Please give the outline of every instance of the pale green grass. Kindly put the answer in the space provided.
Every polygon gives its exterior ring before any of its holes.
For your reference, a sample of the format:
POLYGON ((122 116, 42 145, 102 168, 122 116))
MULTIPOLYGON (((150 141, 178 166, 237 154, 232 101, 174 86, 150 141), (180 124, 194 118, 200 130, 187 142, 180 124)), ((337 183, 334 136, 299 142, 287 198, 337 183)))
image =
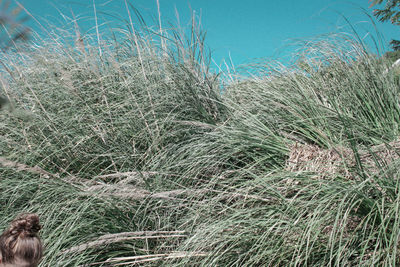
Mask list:
POLYGON ((301 51, 305 54, 296 66, 255 70, 261 75, 244 78, 232 73, 217 75, 211 71, 202 35, 194 23, 189 37, 178 31, 162 31, 162 42, 150 32, 142 35, 135 31, 120 32, 118 39, 92 46, 88 40, 83 47, 63 45, 58 40, 40 41, 29 49, 4 55, 0 94, 10 98, 10 105, 0 113, 0 202, 1 230, 18 213, 27 211, 39 213, 43 224, 42 237, 46 248, 42 266, 128 266, 138 264, 150 266, 369 266, 395 266, 399 264, 399 181, 397 147, 388 146, 388 158, 372 153, 369 164, 362 157, 375 146, 398 140, 400 117, 398 76, 393 71, 383 72, 389 64, 364 51, 359 43, 348 38, 335 38, 313 42, 301 51), (294 144, 315 146, 324 149, 346 148, 354 164, 340 163, 346 174, 288 170, 287 161, 294 144), (220 78, 225 76, 232 80, 227 84, 220 78))

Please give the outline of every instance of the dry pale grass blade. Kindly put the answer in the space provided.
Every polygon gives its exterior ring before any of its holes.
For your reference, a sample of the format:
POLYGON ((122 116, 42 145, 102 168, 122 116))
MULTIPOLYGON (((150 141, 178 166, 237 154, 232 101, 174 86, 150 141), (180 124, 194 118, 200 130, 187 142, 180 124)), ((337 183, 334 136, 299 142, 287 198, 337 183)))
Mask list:
POLYGON ((153 254, 136 256, 126 257, 120 257, 112 258, 108 260, 103 262, 99 262, 87 265, 85 266, 91 266, 105 264, 105 263, 112 264, 109 266, 120 266, 138 264, 162 260, 174 259, 192 257, 204 257, 208 255, 207 253, 196 253, 182 252, 178 252, 158 254, 153 254))
POLYGON ((136 232, 127 232, 114 234, 110 234, 104 235, 93 241, 86 243, 61 251, 62 254, 73 253, 77 253, 82 252, 88 249, 104 246, 109 244, 121 242, 130 240, 145 239, 173 238, 182 238, 187 236, 185 231, 140 231, 136 232))
POLYGON ((85 189, 85 192, 97 195, 108 196, 118 197, 123 198, 134 200, 137 200, 144 199, 150 196, 151 194, 149 191, 144 189, 129 185, 125 185, 122 187, 118 184, 114 184, 98 183, 100 184, 93 185, 85 189))
POLYGON ((133 171, 131 172, 120 172, 103 175, 96 176, 95 178, 103 179, 112 178, 112 179, 124 177, 147 177, 153 175, 159 174, 159 172, 155 172, 147 171, 149 172, 141 171, 133 171))
POLYGON ((175 197, 182 196, 192 197, 195 196, 204 196, 205 193, 214 193, 218 194, 220 198, 232 199, 237 198, 248 199, 252 199, 261 201, 265 202, 269 202, 275 200, 272 198, 267 198, 252 194, 248 194, 241 192, 231 192, 219 190, 207 189, 201 189, 193 190, 188 189, 186 190, 174 190, 154 193, 149 197, 164 199, 175 199, 175 197))
POLYGON ((145 189, 134 186, 128 184, 124 184, 122 188, 120 183, 114 184, 101 183, 99 184, 93 185, 85 189, 85 192, 92 193, 99 195, 115 197, 128 199, 133 200, 139 200, 147 198, 162 199, 167 200, 171 200, 183 195, 191 196, 200 194, 211 191, 206 189, 193 190, 189 190, 181 189, 167 191, 157 192, 153 193, 145 189))
POLYGON ((40 175, 41 177, 46 178, 60 179, 63 181, 67 183, 75 186, 79 185, 87 187, 87 186, 91 186, 94 184, 99 184, 95 181, 89 180, 85 180, 81 178, 69 174, 65 177, 61 178, 60 174, 54 174, 47 171, 43 169, 36 165, 37 166, 31 166, 14 161, 9 160, 3 157, 0 157, 0 164, 1 166, 14 169, 19 172, 28 172, 34 174, 40 175))
POLYGON ((111 180, 116 180, 118 184, 123 185, 134 182, 135 184, 139 185, 143 185, 144 183, 144 179, 146 179, 152 176, 156 175, 161 174, 160 172, 150 171, 131 171, 129 172, 118 172, 109 174, 101 175, 94 177, 95 179, 99 179, 105 182, 109 182, 111 180))
POLYGON ((4 167, 13 168, 17 170, 18 171, 26 171, 34 174, 38 174, 43 176, 46 178, 59 178, 59 176, 54 174, 52 174, 44 170, 38 166, 33 166, 35 167, 29 166, 24 164, 9 160, 3 157, 0 157, 0 165, 2 165, 4 167))
POLYGON ((216 127, 213 125, 208 124, 206 123, 194 121, 186 121, 180 120, 182 121, 172 121, 175 123, 183 125, 192 126, 207 129, 214 130, 216 127))
POLYGON ((207 193, 217 193, 220 198, 231 199, 239 198, 246 199, 252 199, 261 201, 266 202, 270 202, 274 200, 274 198, 261 197, 257 195, 252 194, 248 194, 241 192, 229 192, 220 190, 206 189, 208 188, 200 189, 181 189, 158 192, 153 193, 147 190, 126 184, 122 188, 120 183, 115 184, 111 184, 101 183, 89 187, 85 189, 85 192, 95 193, 97 195, 109 196, 114 197, 123 198, 133 200, 139 200, 147 198, 161 199, 166 200, 175 200, 180 199, 184 197, 190 197, 203 196, 207 193))

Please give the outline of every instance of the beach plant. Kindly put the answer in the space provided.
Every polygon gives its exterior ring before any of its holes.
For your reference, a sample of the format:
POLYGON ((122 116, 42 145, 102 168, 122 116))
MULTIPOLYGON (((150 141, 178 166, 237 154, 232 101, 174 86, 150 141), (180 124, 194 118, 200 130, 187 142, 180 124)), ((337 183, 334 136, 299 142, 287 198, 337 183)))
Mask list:
POLYGON ((309 40, 297 53, 295 64, 287 66, 277 63, 249 65, 251 76, 232 73, 215 73, 211 67, 203 33, 194 19, 189 30, 136 28, 131 15, 126 26, 112 36, 103 36, 98 28, 93 36, 61 30, 45 39, 33 39, 34 45, 5 53, 0 80, 0 93, 10 99, 11 112, 0 111, 0 223, 1 230, 20 212, 39 213, 43 227, 41 236, 46 247, 41 266, 399 266, 399 153, 400 95, 397 74, 392 70, 385 72, 391 64, 389 59, 376 57, 355 37, 340 35, 309 40))

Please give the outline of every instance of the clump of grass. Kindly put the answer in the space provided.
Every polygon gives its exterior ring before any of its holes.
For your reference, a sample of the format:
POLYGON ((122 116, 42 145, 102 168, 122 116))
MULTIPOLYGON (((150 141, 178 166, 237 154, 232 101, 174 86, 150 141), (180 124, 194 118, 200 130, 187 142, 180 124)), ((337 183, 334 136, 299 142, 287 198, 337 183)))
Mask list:
POLYGON ((146 28, 141 35, 129 22, 128 31, 104 44, 98 34, 95 42, 82 41, 76 46, 59 43, 60 38, 40 42, 28 49, 5 55, 0 94, 10 99, 10 111, 0 111, 0 181, 1 227, 22 211, 37 212, 42 219, 46 253, 41 266, 129 266, 137 264, 152 266, 253 266, 398 265, 399 184, 398 165, 399 86, 395 71, 385 71, 389 63, 372 55, 360 44, 350 38, 317 41, 304 48, 305 55, 293 66, 256 70, 261 75, 233 80, 222 89, 220 77, 211 71, 204 46, 204 36, 193 23, 190 38, 177 31, 168 32, 160 28, 161 42, 146 28))
MULTIPOLYGON (((232 85, 224 92, 224 102, 230 110, 231 117, 212 132, 183 144, 175 158, 166 152, 163 164, 167 171, 181 175, 181 186, 194 186, 206 189, 208 193, 194 198, 198 203, 192 210, 192 225, 196 225, 193 236, 187 239, 183 247, 197 253, 208 253, 196 262, 201 265, 242 266, 313 265, 317 266, 334 265, 398 265, 397 249, 398 245, 397 235, 398 175, 396 170, 398 162, 397 135, 399 90, 394 74, 385 75, 385 66, 355 42, 348 40, 350 48, 347 54, 323 42, 317 43, 320 52, 319 59, 314 58, 306 67, 271 71, 273 76, 252 78, 232 85), (307 162, 297 161, 298 167, 286 169, 295 147, 303 147, 310 155, 307 162), (334 153, 335 162, 316 161, 319 165, 309 168, 305 164, 313 164, 313 157, 319 156, 328 161, 334 159, 319 152, 325 150, 334 153), (390 235, 382 235, 389 229, 390 235)), ((193 258, 170 264, 193 264, 193 258)))
POLYGON ((91 45, 89 41, 75 48, 57 41, 65 37, 37 41, 35 46, 5 54, 1 94, 10 99, 11 112, 2 111, 0 128, 1 172, 2 210, 3 226, 20 211, 38 212, 43 222, 43 238, 47 250, 42 266, 75 266, 92 263, 103 265, 109 262, 118 263, 118 258, 131 257, 132 253, 143 260, 149 255, 171 254, 187 234, 176 228, 186 209, 179 200, 184 193, 162 189, 154 178, 160 171, 150 169, 147 163, 170 144, 187 140, 192 135, 210 131, 210 128, 199 128, 192 126, 198 124, 213 125, 222 120, 225 113, 215 75, 207 69, 205 58, 196 59, 198 39, 193 39, 188 48, 180 47, 178 39, 168 41, 168 49, 155 43, 150 35, 142 36, 133 30, 110 43, 91 45), (125 233, 135 233, 139 235, 120 238, 125 233))
MULTIPOLYGON (((9 76, 15 89, 6 93, 17 105, 32 113, 30 120, 22 122, 25 129, 24 136, 19 136, 19 143, 23 142, 35 152, 29 160, 34 164, 41 163, 58 171, 84 174, 88 177, 95 175, 118 171, 131 170, 133 166, 138 169, 150 158, 161 150, 169 143, 182 139, 192 131, 190 121, 215 124, 220 118, 224 108, 219 103, 219 90, 213 82, 210 74, 203 74, 199 63, 189 61, 185 66, 172 56, 168 57, 152 44, 146 44, 144 38, 141 47, 132 47, 130 42, 133 37, 129 36, 126 43, 115 43, 113 48, 99 55, 96 47, 88 47, 84 55, 73 49, 47 44, 24 54, 23 64, 8 66, 9 76), (178 124, 180 130, 174 130, 178 124)), ((11 115, 5 123, 12 125, 19 122, 11 115)), ((7 150, 6 154, 13 153, 7 150)))

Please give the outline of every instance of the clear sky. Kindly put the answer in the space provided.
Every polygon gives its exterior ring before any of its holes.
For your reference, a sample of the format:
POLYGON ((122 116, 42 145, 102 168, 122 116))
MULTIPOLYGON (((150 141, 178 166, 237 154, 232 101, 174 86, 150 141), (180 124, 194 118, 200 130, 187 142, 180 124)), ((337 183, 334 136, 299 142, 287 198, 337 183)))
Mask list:
MULTIPOLYGON (((207 31, 206 43, 212 51, 215 62, 220 63, 222 59, 227 59, 231 58, 235 65, 250 62, 255 58, 280 58, 290 53, 290 48, 286 45, 297 39, 306 39, 321 34, 333 32, 351 32, 351 28, 343 17, 350 21, 361 37, 367 39, 376 34, 369 17, 364 12, 372 16, 372 11, 369 0, 338 1, 332 0, 159 0, 161 8, 162 22, 164 26, 168 26, 168 22, 176 23, 176 10, 178 11, 181 25, 185 25, 189 22, 192 9, 201 17, 202 28, 207 31)), ((94 17, 93 0, 19 0, 35 17, 41 21, 47 20, 58 25, 65 23, 61 13, 67 17, 71 18, 71 11, 80 18, 80 25, 84 31, 93 29, 95 24, 94 17)), ((115 20, 111 15, 127 19, 127 12, 125 7, 124 0, 95 0, 96 7, 100 23, 115 20)), ((152 25, 151 15, 157 16, 157 0, 130 0, 129 2, 139 10, 146 19, 148 24, 152 25)), ((393 26, 389 22, 383 23, 375 21, 380 33, 385 37, 387 42, 391 39, 400 39, 400 26, 393 26)))

